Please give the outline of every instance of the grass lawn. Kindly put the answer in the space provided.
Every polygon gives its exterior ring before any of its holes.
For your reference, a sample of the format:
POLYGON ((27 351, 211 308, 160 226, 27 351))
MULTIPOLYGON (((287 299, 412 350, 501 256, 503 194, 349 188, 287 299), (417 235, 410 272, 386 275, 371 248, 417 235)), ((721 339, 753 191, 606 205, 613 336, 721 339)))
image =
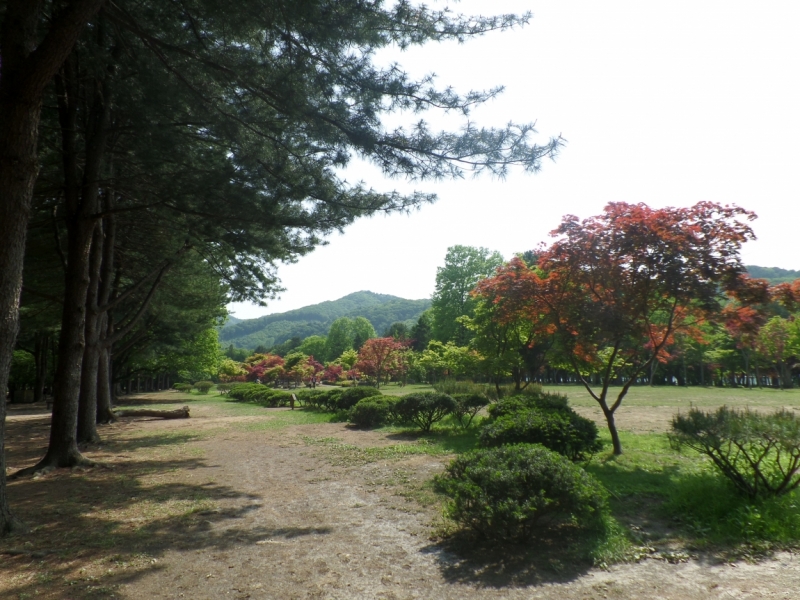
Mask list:
MULTIPOLYGON (((740 388, 688 387, 670 386, 635 386, 630 388, 619 410, 624 410, 625 406, 650 407, 672 407, 685 410, 692 406, 704 409, 711 409, 725 405, 738 408, 778 408, 792 406, 800 406, 800 389, 781 390, 765 388, 744 389, 740 388)), ((557 392, 567 395, 572 406, 596 406, 597 404, 582 385, 558 385, 556 386, 545 386, 544 390, 557 392)), ((611 386, 608 396, 611 401, 616 397, 621 388, 611 386)))

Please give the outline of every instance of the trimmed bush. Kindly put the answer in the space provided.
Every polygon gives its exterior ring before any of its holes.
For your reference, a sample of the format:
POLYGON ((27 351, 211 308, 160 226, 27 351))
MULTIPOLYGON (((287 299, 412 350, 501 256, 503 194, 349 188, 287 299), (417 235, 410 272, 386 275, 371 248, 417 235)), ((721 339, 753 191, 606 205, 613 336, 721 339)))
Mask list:
POLYGON ((673 419, 670 439, 674 447, 687 446, 709 457, 720 472, 731 481, 737 490, 751 500, 780 496, 788 493, 800 486, 800 420, 793 413, 783 410, 770 414, 758 414, 748 410, 738 411, 722 406, 715 412, 705 412, 692 408, 687 415, 676 415, 673 419))
POLYGON ((466 394, 457 394, 452 396, 455 402, 455 408, 453 413, 461 426, 465 429, 469 428, 478 412, 489 404, 488 398, 482 394, 468 393, 466 394))
POLYGON ((267 407, 271 407, 288 406, 291 399, 291 394, 283 391, 274 389, 264 385, 255 383, 245 383, 234 385, 228 393, 228 396, 233 399, 244 402, 250 402, 267 407))
POLYGON ((599 451, 602 447, 598 439, 598 431, 596 425, 591 421, 578 415, 571 410, 564 411, 529 409, 507 414, 487 423, 483 426, 479 435, 479 447, 494 447, 521 443, 540 444, 551 450, 563 455, 573 461, 582 460, 587 455, 599 451))
POLYGON ((326 392, 324 390, 310 389, 306 389, 302 390, 299 390, 295 392, 297 398, 300 403, 309 406, 320 408, 320 401, 324 396, 326 392))
POLYGON ((197 389, 200 394, 208 394, 209 391, 214 384, 210 381, 204 381, 199 381, 194 383, 193 388, 197 389))
POLYGON ((397 419, 402 422, 415 424, 424 432, 428 432, 434 423, 439 421, 456 409, 456 402, 450 395, 434 392, 425 392, 406 395, 401 397, 394 406, 393 411, 397 419))
POLYGON ((391 420, 393 415, 393 409, 398 400, 388 396, 373 396, 361 400, 350 409, 348 415, 348 421, 359 427, 377 427, 391 420))
POLYGON ((451 499, 446 510, 449 518, 487 538, 500 541, 529 539, 537 530, 569 521, 581 526, 596 524, 607 509, 607 494, 601 484, 588 473, 562 456, 539 445, 520 444, 464 453, 453 460, 442 475, 436 478, 437 486, 451 499))
POLYGON ((221 384, 217 384, 217 390, 220 394, 221 395, 226 395, 229 393, 233 386, 233 384, 229 383, 219 383, 221 384))
POLYGON ((177 383, 173 385, 173 389, 174 389, 181 392, 190 392, 193 387, 193 385, 188 383, 177 383))
POLYGON ((339 410, 349 410, 361 400, 367 398, 375 396, 382 396, 381 392, 376 388, 364 386, 366 387, 355 387, 342 390, 336 400, 336 408, 339 410))
POLYGON ((531 409, 572 411, 568 405, 568 400, 566 396, 557 393, 543 392, 539 391, 538 393, 520 394, 508 397, 498 401, 490 406, 487 411, 492 418, 498 418, 505 415, 531 409))

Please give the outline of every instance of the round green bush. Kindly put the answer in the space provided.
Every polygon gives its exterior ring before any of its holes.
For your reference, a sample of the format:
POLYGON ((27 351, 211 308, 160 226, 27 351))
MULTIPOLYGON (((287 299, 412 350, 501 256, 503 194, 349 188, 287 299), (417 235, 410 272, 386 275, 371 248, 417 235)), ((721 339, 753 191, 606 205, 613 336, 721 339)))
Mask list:
POLYGON ((590 420, 582 417, 573 411, 549 411, 529 409, 504 415, 483 425, 479 435, 479 447, 494 447, 521 443, 540 444, 574 461, 583 459, 588 454, 593 454, 601 449, 596 425, 590 420))
POLYGON ((475 450, 458 456, 448 466, 444 474, 436 478, 437 486, 451 499, 446 510, 449 518, 487 538, 502 541, 529 539, 536 531, 565 522, 573 522, 580 527, 595 524, 607 509, 607 493, 600 483, 588 473, 562 456, 539 445, 520 444, 496 448, 475 450))
POLYGON ((402 422, 416 424, 423 432, 428 432, 434 423, 439 421, 456 410, 456 402, 452 397, 446 394, 434 392, 426 392, 409 394, 401 397, 394 406, 393 411, 397 419, 402 422))
POLYGON ((476 415, 485 407, 490 403, 485 394, 479 393, 465 393, 463 394, 455 394, 451 397, 455 400, 455 408, 453 413, 461 426, 466 429, 470 427, 476 415))
POLYGON ((355 387, 346 389, 341 392, 336 401, 336 408, 339 410, 349 410, 361 400, 367 398, 375 396, 382 396, 381 392, 376 388, 367 386, 362 387, 355 387))
POLYGON ((193 385, 188 383, 177 383, 173 385, 173 389, 183 392, 189 392, 193 387, 193 385))
POLYGON ((226 395, 229 393, 233 386, 233 384, 229 383, 221 383, 217 384, 217 390, 220 394, 221 395, 226 395))
POLYGON ((353 424, 359 427, 377 427, 391 420, 396 399, 386 396, 379 397, 369 397, 361 400, 350 409, 348 415, 348 421, 353 424))
POLYGON ((502 399, 491 405, 487 410, 491 418, 498 418, 505 415, 530 409, 551 410, 571 410, 568 405, 568 401, 566 396, 557 393, 541 392, 526 394, 519 394, 502 399))
POLYGON ((214 384, 210 381, 201 381, 195 382, 193 387, 197 389, 200 394, 208 394, 209 391, 214 384))

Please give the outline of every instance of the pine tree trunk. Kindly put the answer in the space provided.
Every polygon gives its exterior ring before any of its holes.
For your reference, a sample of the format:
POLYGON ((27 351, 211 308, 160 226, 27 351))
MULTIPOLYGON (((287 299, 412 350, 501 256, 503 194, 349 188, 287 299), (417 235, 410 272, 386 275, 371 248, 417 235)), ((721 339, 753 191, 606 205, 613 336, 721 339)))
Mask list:
POLYGON ((77 434, 77 443, 96 443, 101 440, 96 427, 97 418, 98 386, 98 366, 100 358, 100 335, 101 315, 98 308, 98 300, 101 262, 103 251, 103 233, 99 222, 94 231, 90 256, 89 274, 90 282, 87 294, 85 328, 85 345, 81 376, 81 383, 79 399, 77 434))
POLYGON ((112 383, 111 368, 111 356, 108 348, 104 346, 100 348, 98 367, 97 392, 97 400, 96 423, 109 423, 114 421, 115 417, 112 411, 112 398, 111 387, 112 383))
POLYGON ((42 402, 44 397, 44 390, 47 372, 48 356, 49 335, 40 331, 36 336, 35 343, 35 362, 36 378, 34 386, 34 403, 42 402))

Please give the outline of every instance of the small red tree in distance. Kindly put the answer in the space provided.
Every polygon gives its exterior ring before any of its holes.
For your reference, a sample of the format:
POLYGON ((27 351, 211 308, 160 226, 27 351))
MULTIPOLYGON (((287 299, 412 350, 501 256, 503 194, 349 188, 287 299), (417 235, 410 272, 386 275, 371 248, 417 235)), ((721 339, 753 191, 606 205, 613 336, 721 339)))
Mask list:
POLYGON ((244 367, 248 372, 246 376, 247 381, 255 382, 257 380, 264 382, 277 379, 282 371, 284 363, 284 359, 278 355, 270 354, 264 354, 260 355, 255 355, 247 360, 244 367))
POLYGON ((619 203, 609 203, 602 214, 582 221, 569 214, 552 234, 557 240, 542 252, 538 265, 543 274, 541 284, 534 290, 536 311, 546 311, 552 325, 557 329, 565 355, 589 393, 600 406, 606 419, 615 455, 623 452, 613 416, 633 383, 665 351, 677 332, 694 325, 695 320, 720 310, 719 289, 733 290, 742 285, 740 277, 744 270, 739 254, 742 243, 755 237, 750 227, 742 221, 755 219, 755 214, 738 207, 701 202, 691 207, 652 209, 644 204, 619 203), (612 402, 607 396, 620 360, 625 366, 626 379, 612 402), (583 373, 585 364, 591 364, 600 374, 600 389, 594 389, 583 373))
POLYGON ((394 368, 401 352, 407 347, 408 343, 391 337, 373 338, 366 341, 359 351, 358 358, 354 368, 371 377, 376 377, 377 387, 380 387, 383 376, 394 368))

